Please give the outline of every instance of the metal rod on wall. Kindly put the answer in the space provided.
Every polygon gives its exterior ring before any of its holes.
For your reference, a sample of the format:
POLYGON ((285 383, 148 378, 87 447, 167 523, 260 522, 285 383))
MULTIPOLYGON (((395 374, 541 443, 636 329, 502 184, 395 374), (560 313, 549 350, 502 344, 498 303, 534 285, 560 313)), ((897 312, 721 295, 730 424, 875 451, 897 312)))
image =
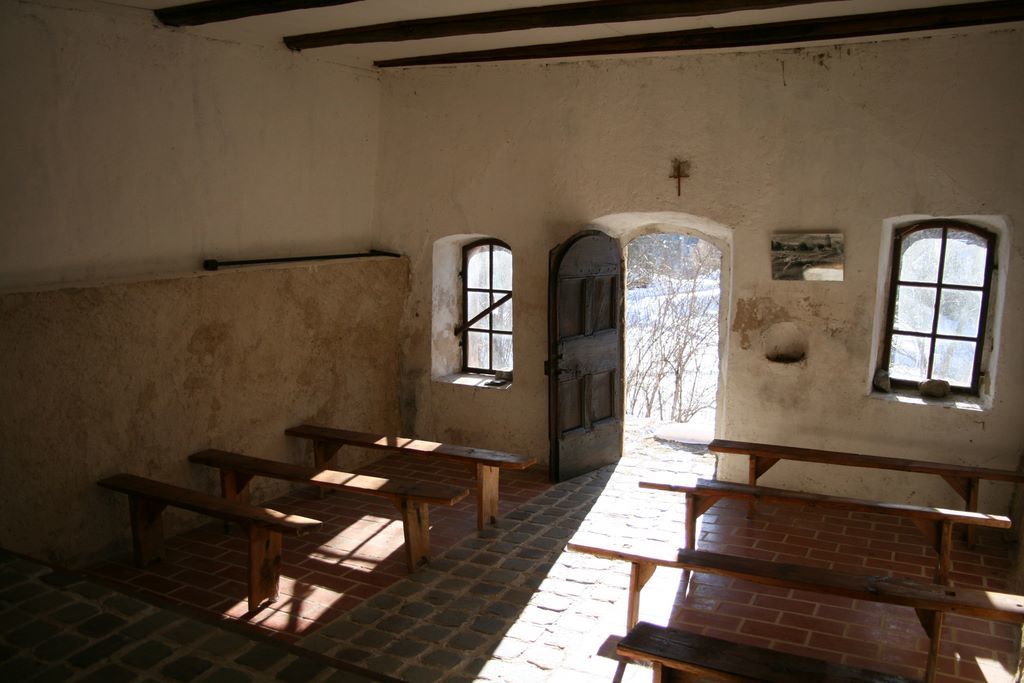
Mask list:
POLYGON ((330 260, 358 258, 377 256, 397 257, 402 256, 397 253, 373 249, 366 252, 310 256, 285 257, 258 259, 223 261, 215 259, 207 259, 203 261, 203 269, 209 271, 215 271, 222 267, 277 263, 295 262, 315 260, 330 260))

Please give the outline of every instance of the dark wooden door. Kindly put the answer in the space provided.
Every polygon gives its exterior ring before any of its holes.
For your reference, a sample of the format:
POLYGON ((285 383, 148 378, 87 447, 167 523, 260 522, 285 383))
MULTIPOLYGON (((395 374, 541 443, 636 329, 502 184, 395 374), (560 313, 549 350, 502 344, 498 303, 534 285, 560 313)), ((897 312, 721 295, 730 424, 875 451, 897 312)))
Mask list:
POLYGON ((546 366, 549 382, 550 475, 551 481, 563 481, 617 461, 621 457, 623 426, 622 373, 623 359, 622 252, 618 241, 599 231, 583 231, 552 250, 550 257, 549 288, 549 356, 546 366))

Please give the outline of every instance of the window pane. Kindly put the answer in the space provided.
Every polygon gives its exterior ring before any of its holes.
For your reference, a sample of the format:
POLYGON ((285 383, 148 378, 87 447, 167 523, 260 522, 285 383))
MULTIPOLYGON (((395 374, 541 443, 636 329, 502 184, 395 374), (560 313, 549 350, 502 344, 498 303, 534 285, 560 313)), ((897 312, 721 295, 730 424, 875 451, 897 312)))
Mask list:
MULTIPOLYGON (((493 330, 512 332, 513 311, 512 309, 513 303, 511 299, 494 310, 492 317, 493 330)), ((500 299, 503 295, 495 294, 493 296, 494 300, 500 299)))
POLYGON ((494 364, 493 369, 496 371, 511 371, 513 362, 512 353, 512 335, 497 334, 493 336, 493 356, 494 364))
POLYGON ((918 382, 928 378, 926 376, 928 363, 929 339, 893 334, 892 339, 892 344, 889 373, 891 378, 918 382))
MULTIPOLYGON (((487 293, 473 292, 467 292, 467 311, 468 315, 467 320, 471 320, 482 311, 486 309, 490 301, 490 295, 487 293)), ((474 329, 489 329, 490 325, 489 316, 485 316, 471 326, 474 329)))
POLYGON ((468 252, 467 260, 466 285, 473 288, 490 288, 490 245, 478 246, 468 252))
POLYGON ((490 367, 490 359, 489 336, 487 333, 469 331, 466 336, 467 342, 467 365, 474 368, 487 369, 490 367))
POLYGON ((510 250, 499 246, 494 246, 493 259, 494 274, 493 289, 512 290, 512 255, 510 250))
POLYGON ((935 354, 932 376, 937 379, 944 379, 952 385, 967 387, 971 385, 974 366, 976 344, 972 342, 940 339, 936 341, 935 354))
POLYGON ((899 279, 903 281, 933 283, 937 283, 939 261, 941 249, 942 235, 942 228, 932 228, 914 232, 902 239, 901 248, 899 279))
POLYGON ((937 331, 941 334, 964 336, 977 336, 981 310, 982 296, 981 292, 972 291, 945 290, 942 292, 937 331))
POLYGON ((893 327, 895 331, 906 331, 931 333, 933 324, 935 303, 935 289, 924 287, 904 286, 900 285, 897 290, 895 313, 893 327))
POLYGON ((951 284, 977 286, 983 286, 987 252, 987 245, 985 239, 974 233, 962 230, 952 230, 948 230, 943 279, 944 284, 951 284))

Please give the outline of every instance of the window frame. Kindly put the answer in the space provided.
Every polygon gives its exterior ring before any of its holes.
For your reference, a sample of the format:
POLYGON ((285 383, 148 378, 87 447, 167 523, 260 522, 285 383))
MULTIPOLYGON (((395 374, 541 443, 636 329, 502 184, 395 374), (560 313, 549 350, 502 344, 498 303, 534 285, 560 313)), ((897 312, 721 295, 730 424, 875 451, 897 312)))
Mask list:
MULTIPOLYGON (((931 378, 935 356, 936 341, 942 339, 974 342, 976 346, 970 387, 950 384, 950 392, 980 396, 984 368, 985 345, 989 329, 989 314, 999 237, 998 233, 985 227, 957 219, 929 219, 912 223, 895 229, 892 236, 887 310, 883 346, 879 367, 889 373, 892 350, 892 338, 894 333, 929 340, 927 376, 931 378), (969 232, 982 238, 986 244, 986 258, 982 284, 978 286, 943 283, 946 249, 950 230, 969 232), (938 270, 935 283, 900 280, 899 274, 902 261, 902 245, 907 237, 922 230, 942 228, 942 241, 938 258, 938 270), (977 333, 972 336, 938 333, 939 315, 943 290, 981 292, 981 301, 977 333), (936 292, 931 332, 894 330, 897 293, 900 286, 932 287, 936 292)), ((917 386, 917 381, 889 377, 892 386, 912 388, 917 386)))
POLYGON ((506 242, 495 238, 483 238, 462 245, 462 265, 460 273, 461 282, 462 306, 461 321, 456 331, 461 349, 461 372, 494 376, 499 372, 512 372, 512 370, 500 371, 494 369, 494 337, 498 335, 513 338, 514 323, 510 323, 510 330, 494 330, 493 319, 493 310, 499 306, 512 302, 513 289, 502 289, 494 287, 494 249, 498 247, 508 251, 511 259, 513 250, 506 242), (470 287, 467 278, 470 251, 485 246, 489 246, 488 284, 486 288, 470 287), (469 365, 468 337, 470 332, 484 333, 488 334, 489 354, 488 368, 481 368, 469 365), (488 294, 492 303, 490 309, 485 311, 482 318, 478 313, 478 320, 471 320, 469 316, 469 293, 488 294), (485 328, 475 327, 484 318, 487 322, 485 328), (509 300, 494 304, 507 294, 509 300))

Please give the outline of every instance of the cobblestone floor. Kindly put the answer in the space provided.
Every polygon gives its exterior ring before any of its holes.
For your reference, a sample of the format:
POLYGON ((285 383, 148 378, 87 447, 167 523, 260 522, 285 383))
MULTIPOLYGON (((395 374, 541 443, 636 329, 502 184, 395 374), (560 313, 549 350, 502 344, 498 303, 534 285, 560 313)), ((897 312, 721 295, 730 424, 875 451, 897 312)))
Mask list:
POLYGON ((308 651, 264 638, 249 630, 233 629, 224 624, 215 624, 117 592, 75 573, 54 569, 0 550, 0 680, 6 683, 74 681, 102 683, 126 683, 134 681, 217 683, 240 683, 275 680, 296 683, 357 683, 388 678, 366 675, 348 665, 308 651))
MULTIPOLYGON (((655 443, 642 455, 625 456, 618 464, 560 484, 517 508, 494 528, 464 540, 422 570, 373 597, 348 614, 298 642, 304 647, 409 681, 573 681, 650 680, 650 671, 632 664, 619 671, 610 634, 625 634, 625 597, 629 579, 628 565, 563 551, 567 541, 577 533, 591 532, 667 542, 678 538, 682 523, 682 501, 653 496, 637 486, 642 476, 714 475, 714 458, 696 450, 655 443)), ((679 572, 660 569, 646 589, 641 618, 667 623, 679 581, 679 572)))
MULTIPOLYGON (((505 514, 497 527, 453 541, 426 568, 394 579, 339 616, 318 618, 316 627, 286 642, 270 640, 243 622, 193 613, 139 590, 128 596, 77 574, 54 570, 0 551, 0 681, 195 681, 202 683, 258 681, 358 682, 363 680, 532 682, 537 681, 648 681, 651 671, 635 665, 621 665, 612 656, 616 637, 624 634, 628 565, 564 551, 565 543, 577 534, 600 535, 625 543, 682 541, 682 500, 677 496, 638 488, 638 480, 714 475, 715 460, 701 449, 664 443, 641 431, 627 438, 626 454, 617 465, 550 487, 505 514)), ((640 619, 690 628, 710 635, 872 668, 918 677, 927 642, 910 610, 839 600, 813 602, 814 598, 703 576, 684 593, 680 572, 659 568, 643 591, 640 619)), ((720 505, 701 518, 700 548, 830 568, 889 573, 929 582, 934 568, 934 555, 914 526, 880 515, 826 515, 820 511, 760 506, 756 518, 747 518, 743 506, 720 505)), ((1012 681, 1015 646, 1013 631, 1005 624, 954 616, 947 619, 937 683, 1012 681)), ((1005 539, 983 534, 977 548, 953 550, 955 584, 1004 591, 1008 558, 1005 539)))

